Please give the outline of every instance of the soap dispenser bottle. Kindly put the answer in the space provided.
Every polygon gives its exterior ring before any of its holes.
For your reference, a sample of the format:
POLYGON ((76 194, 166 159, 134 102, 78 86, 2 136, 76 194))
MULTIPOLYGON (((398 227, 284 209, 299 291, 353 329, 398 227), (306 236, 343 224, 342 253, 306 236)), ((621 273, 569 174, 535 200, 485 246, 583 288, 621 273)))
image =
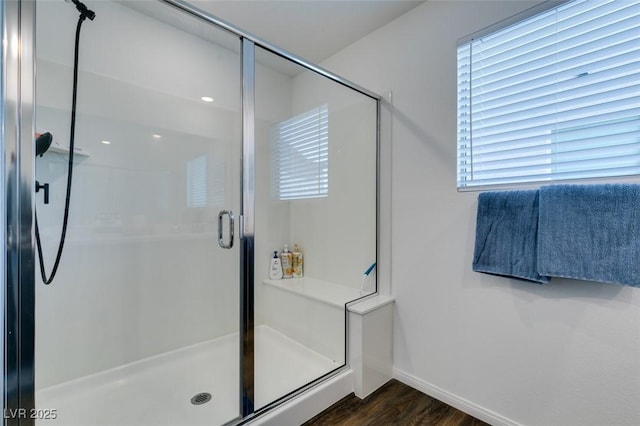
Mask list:
POLYGON ((286 245, 285 243, 283 252, 280 256, 282 266, 283 274, 284 279, 292 278, 292 255, 289 251, 287 243, 286 245))
POLYGON ((294 249, 292 253, 292 274, 294 278, 299 278, 303 277, 303 257, 301 252, 300 252, 298 244, 294 244, 294 249))
POLYGON ((271 261, 270 271, 269 275, 270 279, 275 280, 277 280, 282 279, 283 275, 281 260, 278 255, 276 250, 275 252, 274 250, 274 255, 271 261))

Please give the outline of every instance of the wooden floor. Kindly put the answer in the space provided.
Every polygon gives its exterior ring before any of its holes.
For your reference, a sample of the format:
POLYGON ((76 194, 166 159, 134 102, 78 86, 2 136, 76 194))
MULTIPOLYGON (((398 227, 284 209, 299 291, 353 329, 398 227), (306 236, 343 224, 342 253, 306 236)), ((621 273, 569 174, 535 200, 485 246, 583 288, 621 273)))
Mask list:
POLYGON ((363 400, 352 394, 339 401, 304 424, 306 426, 358 426, 362 425, 381 426, 427 425, 446 426, 479 426, 487 424, 416 390, 396 380, 392 380, 363 400))

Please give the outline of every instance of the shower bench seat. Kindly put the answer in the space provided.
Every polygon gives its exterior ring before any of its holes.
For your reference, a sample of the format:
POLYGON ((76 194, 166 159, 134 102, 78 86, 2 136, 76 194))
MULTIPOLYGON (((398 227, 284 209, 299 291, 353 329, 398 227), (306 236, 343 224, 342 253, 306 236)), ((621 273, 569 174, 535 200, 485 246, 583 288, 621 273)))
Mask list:
POLYGON ((367 295, 358 288, 349 287, 309 277, 277 280, 264 280, 260 290, 263 294, 257 297, 257 317, 259 323, 263 323, 275 329, 296 340, 302 344, 339 364, 345 363, 345 305, 349 302, 367 295))
POLYGON ((276 280, 263 280, 264 284, 289 292, 299 295, 299 296, 341 308, 344 308, 345 304, 366 295, 358 289, 310 277, 297 278, 276 280))

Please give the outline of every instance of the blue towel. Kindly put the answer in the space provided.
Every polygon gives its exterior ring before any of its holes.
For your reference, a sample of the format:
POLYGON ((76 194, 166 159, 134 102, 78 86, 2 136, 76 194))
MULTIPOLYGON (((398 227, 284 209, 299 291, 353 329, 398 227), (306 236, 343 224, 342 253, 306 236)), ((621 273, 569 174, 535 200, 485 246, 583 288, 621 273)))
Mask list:
POLYGON ((541 187, 540 192, 538 250, 538 272, 545 275, 604 282, 640 286, 640 185, 620 184, 607 184, 605 185, 556 185, 541 187))
POLYGON ((478 198, 475 249, 472 269, 475 271, 516 278, 535 282, 540 284, 549 282, 549 277, 538 274, 537 267, 538 202, 538 190, 529 190, 527 191, 506 191, 481 193, 478 198))

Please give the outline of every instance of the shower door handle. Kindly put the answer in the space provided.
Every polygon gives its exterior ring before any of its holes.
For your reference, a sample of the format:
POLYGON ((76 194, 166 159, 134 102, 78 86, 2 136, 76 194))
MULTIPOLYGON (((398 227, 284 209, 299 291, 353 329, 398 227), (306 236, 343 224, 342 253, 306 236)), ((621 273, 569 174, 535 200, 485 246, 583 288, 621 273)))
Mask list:
POLYGON ((234 239, 234 216, 232 211, 228 210, 221 210, 218 215, 218 242, 219 246, 225 249, 230 249, 233 247, 234 239), (224 241, 223 232, 223 218, 225 215, 228 216, 229 240, 226 244, 224 241))

